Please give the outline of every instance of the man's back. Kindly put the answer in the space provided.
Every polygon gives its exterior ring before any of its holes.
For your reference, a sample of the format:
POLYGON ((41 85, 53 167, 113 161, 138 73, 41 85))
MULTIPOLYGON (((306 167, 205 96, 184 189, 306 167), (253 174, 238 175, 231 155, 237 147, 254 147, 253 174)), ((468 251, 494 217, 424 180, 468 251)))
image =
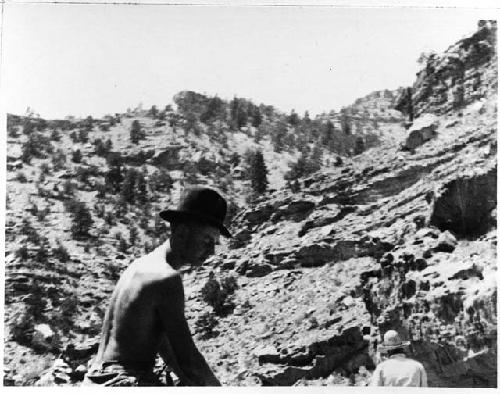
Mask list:
POLYGON ((405 356, 404 354, 397 354, 392 356, 378 365, 373 374, 371 382, 371 386, 387 386, 410 387, 427 387, 427 377, 422 364, 405 356))
POLYGON ((116 363, 128 368, 147 370, 153 367, 161 338, 162 328, 155 309, 158 295, 154 288, 161 285, 162 279, 176 273, 165 262, 165 246, 163 245, 147 255, 133 262, 122 275, 114 290, 108 310, 105 317, 100 347, 94 365, 99 365, 103 363, 116 363))

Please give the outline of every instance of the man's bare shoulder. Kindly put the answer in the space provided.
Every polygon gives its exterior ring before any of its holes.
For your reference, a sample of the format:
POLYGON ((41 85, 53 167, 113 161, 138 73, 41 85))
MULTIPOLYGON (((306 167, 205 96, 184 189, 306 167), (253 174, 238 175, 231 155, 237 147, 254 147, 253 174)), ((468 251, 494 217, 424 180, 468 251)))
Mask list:
POLYGON ((151 253, 136 260, 131 264, 130 268, 134 273, 135 276, 139 276, 152 284, 159 283, 176 281, 180 280, 180 274, 169 265, 163 257, 156 254, 151 253))

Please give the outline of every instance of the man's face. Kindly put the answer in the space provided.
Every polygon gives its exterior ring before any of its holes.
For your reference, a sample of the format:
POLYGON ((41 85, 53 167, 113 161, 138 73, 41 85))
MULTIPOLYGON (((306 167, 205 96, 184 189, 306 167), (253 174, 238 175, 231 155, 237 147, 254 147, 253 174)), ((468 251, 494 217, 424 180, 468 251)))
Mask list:
POLYGON ((192 265, 199 266, 209 257, 215 253, 215 245, 219 244, 220 234, 219 230, 211 226, 198 223, 186 223, 182 236, 183 236, 182 249, 181 253, 186 263, 192 265))

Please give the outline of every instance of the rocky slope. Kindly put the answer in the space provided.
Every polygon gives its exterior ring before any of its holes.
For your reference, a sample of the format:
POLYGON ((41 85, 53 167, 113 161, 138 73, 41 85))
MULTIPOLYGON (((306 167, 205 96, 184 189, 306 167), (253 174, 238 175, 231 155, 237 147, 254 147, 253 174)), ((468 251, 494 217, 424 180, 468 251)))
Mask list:
MULTIPOLYGON (((496 53, 474 60, 476 69, 482 76, 477 95, 457 108, 422 95, 413 98, 414 106, 434 114, 431 136, 407 150, 405 127, 393 121, 391 137, 380 146, 299 180, 297 193, 283 188, 264 196, 236 215, 231 225, 235 238, 199 269, 184 271, 187 316, 199 347, 224 385, 365 385, 377 358, 376 347, 386 329, 396 329, 411 342, 411 354, 426 366, 431 386, 454 387, 496 387, 496 141, 497 93, 496 53), (237 285, 221 309, 207 305, 206 283, 233 277, 237 285)), ((6 254, 6 351, 4 357, 8 371, 7 384, 32 383, 62 348, 66 364, 59 359, 44 376, 40 384, 74 384, 79 381, 90 357, 95 353, 102 314, 117 275, 128 263, 130 254, 143 252, 142 245, 118 254, 119 242, 113 235, 100 234, 102 244, 71 240, 62 200, 49 194, 43 206, 50 205, 49 221, 44 221, 43 235, 53 244, 60 238, 72 252, 67 265, 54 261, 43 264, 30 261, 30 266, 15 253, 24 240, 20 235, 23 215, 18 203, 33 209, 25 200, 37 197, 38 191, 33 182, 18 183, 14 170, 9 176, 9 199, 6 254), (39 349, 12 341, 14 321, 26 305, 33 305, 45 293, 51 301, 43 306, 44 315, 55 318, 72 309, 61 306, 65 298, 78 295, 78 313, 72 315, 75 324, 58 339, 39 324, 33 338, 39 349), (45 354, 53 355, 43 358, 33 352, 45 354)), ((495 35, 496 27, 485 22, 469 42, 469 46, 495 35)), ((434 85, 436 74, 419 74, 417 86, 434 85)), ((150 211, 175 200, 173 193, 155 199, 150 211)), ((116 137, 112 145, 130 153, 131 149, 124 140, 116 137)), ((97 198, 92 188, 77 192, 89 202, 97 198)), ((44 189, 53 190, 55 178, 48 175, 44 189)), ((39 176, 35 166, 26 168, 28 178, 39 176)), ((119 221, 115 226, 125 234, 129 225, 119 221)), ((96 228, 105 227, 105 220, 95 217, 96 228)), ((191 144, 185 155, 192 156, 198 148, 191 144)), ((420 125, 415 121, 412 131, 424 133, 420 125)), ((166 137, 161 132, 150 148, 166 137)), ((141 218, 140 210, 131 209, 135 218, 141 218)), ((154 123, 147 138, 154 138, 154 123)), ((50 318, 42 322, 50 327, 50 318)))
MULTIPOLYGON (((410 152, 401 151, 402 141, 375 148, 338 168, 322 172, 301 181, 301 193, 277 192, 239 215, 235 220, 236 237, 231 250, 214 258, 207 266, 208 271, 215 266, 222 277, 228 270, 243 276, 236 294, 237 305, 245 305, 218 323, 219 336, 203 343, 202 347, 227 383, 276 385, 347 384, 339 376, 350 376, 350 384, 364 384, 376 357, 376 346, 386 329, 396 329, 412 343, 411 354, 427 368, 430 385, 445 387, 495 387, 497 379, 496 310, 496 158, 497 152, 496 129, 496 59, 491 59, 476 71, 485 77, 474 101, 454 112, 440 102, 426 103, 415 99, 417 108, 425 106, 442 115, 435 118, 435 137, 410 152)), ((189 277, 194 290, 189 300, 192 319, 202 307, 195 284, 207 272, 198 272, 189 277)), ((485 25, 470 40, 479 40, 496 32, 485 25)))
MULTIPOLYGON (((137 109, 99 119, 83 119, 45 120, 33 114, 8 117, 7 176, 5 349, 6 384, 32 384, 61 351, 72 356, 72 367, 84 364, 95 349, 107 299, 120 273, 134 257, 151 250, 168 236, 168 228, 157 217, 158 212, 168 206, 176 205, 182 189, 192 184, 214 185, 222 189, 231 203, 231 215, 247 203, 251 183, 245 173, 248 169, 247 152, 261 149, 267 165, 269 188, 276 189, 285 185, 284 175, 300 154, 292 138, 279 153, 272 132, 279 126, 291 136, 299 126, 305 135, 313 128, 322 124, 314 118, 291 126, 287 115, 263 105, 262 128, 254 127, 250 122, 239 128, 229 125, 227 113, 219 114, 220 119, 202 122, 199 109, 192 103, 183 107, 184 112, 168 108, 161 114, 137 109), (137 143, 132 142, 130 135, 135 122, 139 122, 141 137, 137 143), (90 223, 88 234, 74 236, 80 222, 90 223), (76 219, 75 203, 79 206, 81 219, 76 219), (118 153, 122 163, 117 164, 118 153)), ((339 154, 322 147, 318 165, 326 166, 335 161, 339 154)), ((63 371, 55 381, 64 383, 82 374, 68 375, 63 371)), ((321 138, 317 135, 305 144, 314 146, 321 138)), ((214 99, 199 95, 199 99, 209 103, 214 99)), ((355 134, 344 137, 353 140, 355 134)), ((183 92, 180 96, 195 94, 183 92)))
MULTIPOLYGON (((471 36, 463 39, 452 45, 441 55, 430 53, 423 60, 423 67, 417 74, 415 82, 411 88, 411 99, 415 116, 425 113, 443 114, 453 110, 459 110, 484 96, 490 91, 497 89, 497 81, 496 70, 497 54, 496 21, 483 21, 479 22, 477 31, 471 36)), ((395 107, 405 113, 408 109, 408 99, 403 89, 396 100, 395 107)))
MULTIPOLYGON (((224 273, 228 268, 245 277, 236 295, 238 305, 247 301, 251 308, 223 319, 219 324, 220 336, 204 344, 204 351, 215 352, 212 363, 220 363, 219 349, 237 349, 251 360, 239 372, 250 379, 257 377, 265 384, 290 385, 302 379, 325 377, 335 370, 350 375, 361 366, 371 368, 375 345, 388 328, 398 329, 412 344, 413 353, 427 368, 431 385, 453 387, 496 384, 496 96, 465 110, 463 117, 453 115, 442 119, 436 140, 422 147, 414 154, 402 153, 397 145, 373 150, 367 156, 345 168, 322 173, 305 180, 300 195, 277 194, 239 216, 234 227, 239 230, 234 248, 210 263, 224 273), (463 358, 481 351, 480 358, 487 358, 486 367, 473 357, 463 365, 463 358), (265 350, 255 352, 257 345, 265 350)), ((223 361, 228 382, 237 385, 239 376, 228 372, 238 370, 234 356, 223 361)), ((190 278, 193 284, 206 274, 197 273, 190 278)))

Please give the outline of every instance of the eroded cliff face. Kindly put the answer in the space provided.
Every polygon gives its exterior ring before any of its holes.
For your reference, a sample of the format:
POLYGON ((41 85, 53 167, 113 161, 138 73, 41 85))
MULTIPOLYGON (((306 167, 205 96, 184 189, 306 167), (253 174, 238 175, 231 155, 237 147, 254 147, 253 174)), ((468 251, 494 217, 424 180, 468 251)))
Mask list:
MULTIPOLYGON (((343 165, 301 180, 301 190, 296 194, 280 191, 259 201, 236 218, 233 227, 235 237, 228 252, 215 257, 205 268, 221 275, 238 274, 241 287, 236 292, 236 303, 246 306, 219 320, 217 337, 202 342, 202 347, 220 375, 230 384, 298 385, 366 384, 377 357, 376 347, 387 329, 396 329, 412 343, 409 352, 427 368, 430 386, 453 387, 496 387, 496 296, 496 222, 497 134, 495 24, 485 22, 473 36, 454 45, 442 56, 431 61, 432 67, 418 75, 414 90, 416 114, 433 113, 432 136, 406 151, 401 150, 402 140, 376 148, 343 165), (464 87, 459 112, 456 108, 454 90, 464 87), (463 64, 460 79, 452 76, 458 69, 456 64, 463 64), (220 358, 221 349, 227 356, 220 358)), ((189 317, 195 321, 203 306, 195 284, 203 270, 187 278, 194 288, 187 304, 193 307, 189 317)))
MULTIPOLYGON (((301 379, 325 378, 336 372, 348 376, 359 371, 360 366, 372 368, 377 344, 386 330, 396 329, 412 342, 413 356, 423 362, 429 372, 431 386, 496 385, 496 364, 485 368, 471 356, 466 363, 463 359, 477 352, 493 363, 496 352, 496 125, 496 96, 464 110, 464 116, 453 115, 441 117, 436 139, 418 148, 415 153, 401 152, 398 145, 372 150, 358 160, 303 180, 300 194, 277 193, 244 212, 236 219, 234 248, 206 265, 224 275, 231 272, 241 275, 236 304, 247 304, 244 312, 222 318, 218 327, 220 336, 203 343, 204 352, 227 349, 227 360, 213 354, 212 362, 219 365, 219 372, 233 384, 250 384, 257 377, 262 384, 279 385, 300 384, 301 379), (231 356, 237 353, 246 355, 248 359, 238 364, 231 356), (239 371, 235 376, 226 371, 239 371)), ((194 295, 188 304, 194 307, 190 316, 194 321, 202 307, 202 301, 194 295)), ((199 280, 199 275, 192 275, 191 284, 199 280)))
MULTIPOLYGON (((485 96, 488 92, 497 90, 497 25, 496 21, 479 21, 477 31, 471 36, 463 39, 451 46, 442 54, 430 53, 423 61, 423 67, 417 74, 417 78, 410 91, 414 116, 417 117, 425 113, 445 114, 451 111, 457 111, 485 96)), ((408 113, 409 105, 407 91, 403 91, 395 107, 404 113, 408 113)))

